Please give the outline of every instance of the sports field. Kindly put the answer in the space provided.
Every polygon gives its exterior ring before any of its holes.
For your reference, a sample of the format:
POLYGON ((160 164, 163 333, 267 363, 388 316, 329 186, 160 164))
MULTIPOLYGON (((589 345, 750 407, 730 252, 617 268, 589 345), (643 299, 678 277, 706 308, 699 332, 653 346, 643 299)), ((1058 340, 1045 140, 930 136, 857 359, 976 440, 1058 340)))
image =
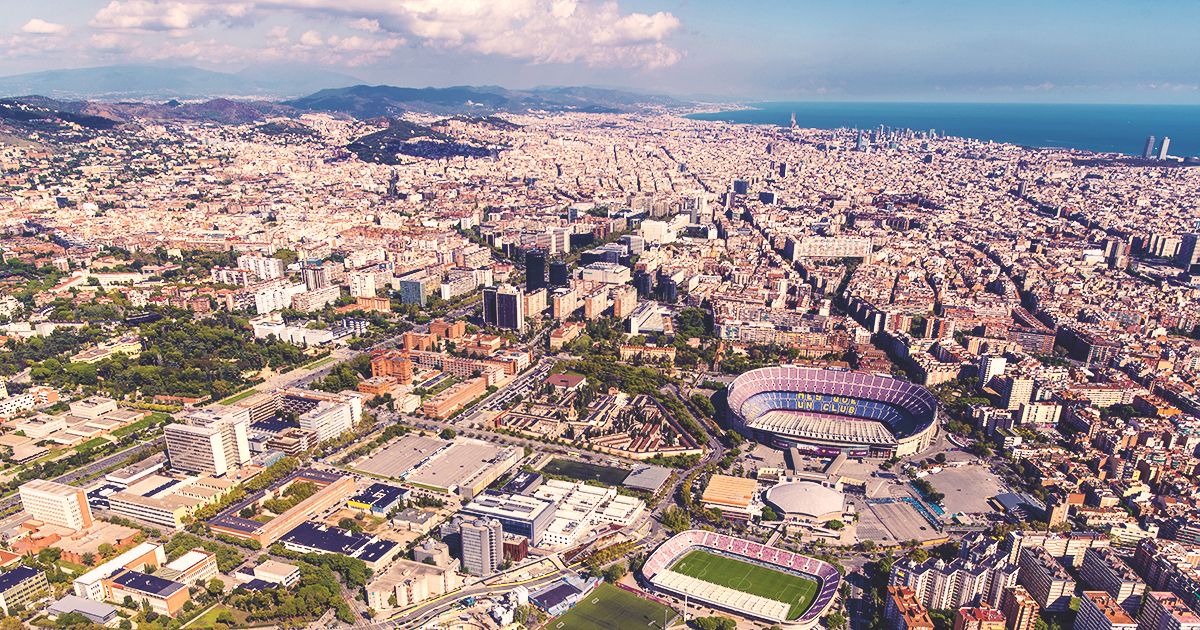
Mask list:
POLYGON ((573 608, 558 618, 552 620, 544 627, 548 630, 661 630, 665 618, 670 621, 676 617, 676 612, 658 603, 641 598, 627 591, 606 583, 600 585, 576 604, 573 608))
POLYGON ((788 614, 788 620, 797 618, 807 610, 818 592, 818 583, 814 580, 700 550, 693 550, 671 567, 671 571, 711 583, 776 601, 792 604, 788 614))

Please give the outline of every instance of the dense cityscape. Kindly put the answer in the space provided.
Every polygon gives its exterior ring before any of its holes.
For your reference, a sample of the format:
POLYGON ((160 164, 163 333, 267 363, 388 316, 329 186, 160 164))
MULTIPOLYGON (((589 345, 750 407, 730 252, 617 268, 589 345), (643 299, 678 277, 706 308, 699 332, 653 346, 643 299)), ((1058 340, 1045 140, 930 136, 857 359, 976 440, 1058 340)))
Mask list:
POLYGON ((1173 154, 1168 128, 1118 153, 1027 146, 889 126, 825 129, 700 119, 719 105, 610 90, 358 87, 284 99, 87 100, 0 98, 0 629, 443 628, 785 630, 1200 630, 1200 158, 1173 154))

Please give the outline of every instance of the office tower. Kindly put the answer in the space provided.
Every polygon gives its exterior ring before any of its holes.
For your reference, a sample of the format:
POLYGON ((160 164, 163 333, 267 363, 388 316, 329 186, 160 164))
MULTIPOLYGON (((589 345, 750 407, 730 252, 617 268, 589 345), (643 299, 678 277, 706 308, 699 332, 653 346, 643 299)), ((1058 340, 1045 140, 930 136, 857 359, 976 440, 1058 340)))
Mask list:
POLYGON ((634 273, 633 284, 640 298, 649 298, 653 290, 653 278, 649 273, 641 270, 634 273))
POLYGON ((1154 135, 1149 135, 1146 140, 1142 154, 1143 159, 1151 159, 1154 155, 1154 150, 1156 142, 1156 139, 1154 135))
POLYGON ((1131 616, 1117 604, 1113 598, 1103 591, 1085 591, 1081 599, 1073 630, 1136 630, 1137 624, 1131 616))
POLYGON ((23 509, 35 519, 50 524, 77 530, 81 530, 91 525, 93 521, 91 511, 86 499, 86 494, 82 489, 51 481, 38 479, 27 482, 19 487, 19 493, 23 509))
POLYGON ((1179 252, 1176 257, 1176 262, 1185 272, 1189 273, 1200 271, 1197 267, 1200 266, 1200 233, 1193 232, 1182 235, 1179 252))
POLYGON ((330 286, 330 277, 329 270, 322 265, 319 261, 307 261, 302 268, 302 277, 307 290, 311 291, 330 286))
POLYGON ((481 292, 482 312, 482 318, 485 325, 491 326, 495 326, 497 321, 497 287, 484 287, 481 292))
POLYGON ((461 523, 460 529, 463 567, 465 572, 477 576, 487 576, 495 573, 503 561, 503 529, 499 520, 481 518, 461 523))
POLYGON ((1024 587, 1016 586, 1005 589, 1002 598, 1000 608, 1005 617, 1005 630, 1034 630, 1039 616, 1040 607, 1024 587))
POLYGON ((550 262, 549 267, 549 284, 554 287, 567 286, 569 283, 570 272, 568 263, 560 260, 550 262))
POLYGON ((525 253, 526 279, 526 291, 534 291, 546 287, 546 250, 534 249, 525 253))
POLYGON ((997 355, 985 355, 980 357, 978 368, 978 385, 981 389, 985 387, 995 378, 1003 375, 1006 365, 1006 357, 997 355))
POLYGON ((1159 160, 1166 160, 1169 156, 1169 152, 1170 138, 1165 136, 1164 136, 1159 150, 1158 157, 1159 160))
POLYGON ((676 281, 669 276, 665 276, 660 279, 658 288, 661 301, 668 304, 675 304, 678 300, 678 286, 676 281))
POLYGON ((957 611, 954 622, 953 630, 1004 630, 1005 618, 1001 611, 991 608, 985 604, 977 607, 963 607, 957 611))
POLYGON ((524 299, 519 290, 510 285, 502 285, 498 287, 487 287, 483 289, 483 318, 485 324, 499 328, 523 332, 525 327, 524 299))
POLYGON ((219 412, 207 409, 193 411, 183 418, 186 423, 176 423, 167 425, 164 430, 170 464, 173 469, 196 473, 205 473, 220 476, 249 462, 250 458, 248 435, 249 409, 231 408, 226 411, 219 412))

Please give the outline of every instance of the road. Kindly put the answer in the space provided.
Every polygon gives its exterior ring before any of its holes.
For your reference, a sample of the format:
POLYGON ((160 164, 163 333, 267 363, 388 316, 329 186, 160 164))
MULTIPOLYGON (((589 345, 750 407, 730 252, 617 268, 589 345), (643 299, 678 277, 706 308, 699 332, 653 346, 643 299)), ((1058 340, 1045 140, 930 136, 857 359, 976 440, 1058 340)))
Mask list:
MULTIPOLYGON (((152 440, 140 443, 91 463, 49 480, 68 485, 80 479, 97 473, 109 467, 117 465, 130 457, 164 444, 165 437, 160 436, 152 440)), ((0 500, 0 512, 4 512, 16 506, 20 501, 19 494, 15 493, 0 500)))

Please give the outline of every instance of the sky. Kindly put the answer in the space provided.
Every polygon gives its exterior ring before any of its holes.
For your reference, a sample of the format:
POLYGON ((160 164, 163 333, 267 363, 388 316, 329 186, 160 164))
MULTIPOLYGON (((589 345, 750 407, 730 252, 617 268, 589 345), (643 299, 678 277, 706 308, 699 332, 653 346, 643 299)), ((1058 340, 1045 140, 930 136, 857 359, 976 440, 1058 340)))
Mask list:
POLYGON ((1039 102, 1200 103, 1200 0, 583 0, 0 0, 0 76, 52 69, 135 63, 194 66, 226 72, 270 64, 344 72, 368 83, 412 86, 491 85, 519 88, 547 85, 588 85, 625 88, 717 100, 862 100, 1039 102))

